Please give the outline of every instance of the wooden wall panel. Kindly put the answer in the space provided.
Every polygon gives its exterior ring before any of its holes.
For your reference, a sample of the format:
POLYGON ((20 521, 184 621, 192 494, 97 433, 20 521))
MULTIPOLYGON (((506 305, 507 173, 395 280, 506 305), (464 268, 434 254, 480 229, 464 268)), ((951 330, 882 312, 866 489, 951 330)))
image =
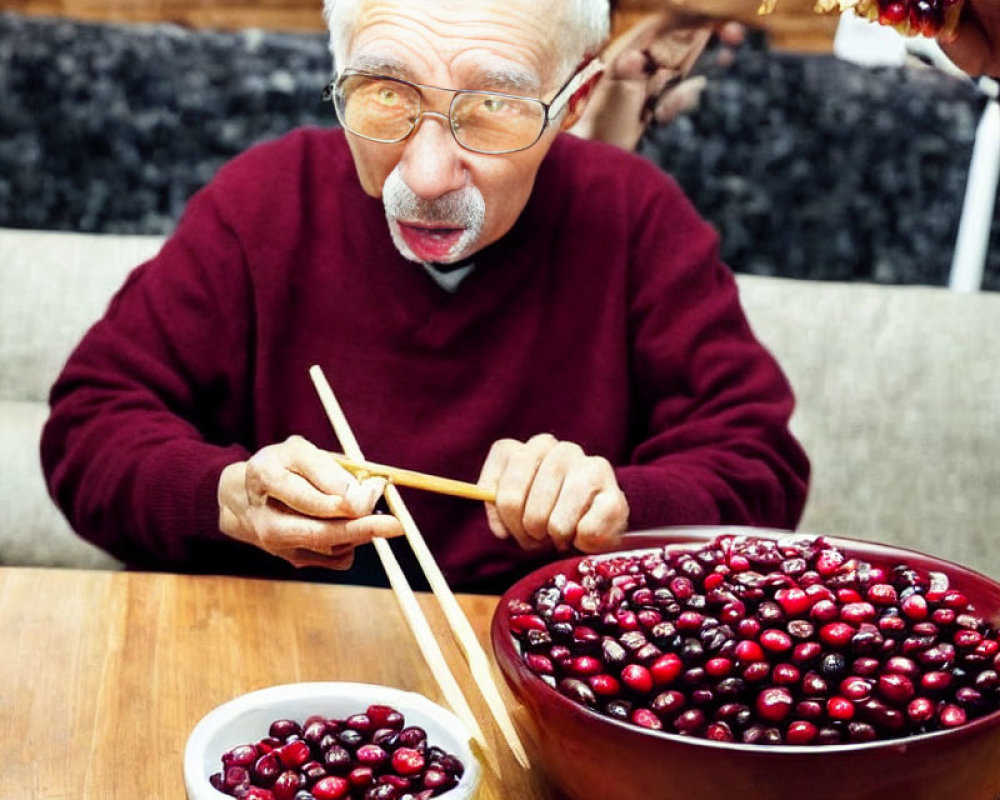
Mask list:
MULTIPOLYGON (((124 0, 0 0, 0 9, 27 14, 68 17, 83 20, 133 23, 166 21, 192 27, 230 30, 254 27, 269 30, 295 32, 323 31, 322 0, 124 0)), ((809 51, 830 51, 837 20, 835 16, 819 16, 812 12, 813 0, 780 0, 774 14, 762 17, 756 14, 756 0, 623 0, 623 10, 614 28, 621 31, 658 4, 669 2, 690 9, 738 19, 750 25, 768 30, 775 49, 809 51)))

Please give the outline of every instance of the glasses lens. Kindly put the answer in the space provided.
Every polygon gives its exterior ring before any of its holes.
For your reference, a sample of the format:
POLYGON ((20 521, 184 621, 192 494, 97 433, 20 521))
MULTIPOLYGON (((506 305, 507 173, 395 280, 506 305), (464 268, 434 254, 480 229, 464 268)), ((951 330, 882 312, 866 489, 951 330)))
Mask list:
POLYGON ((386 142, 400 141, 408 135, 419 113, 420 97, 414 88, 402 82, 391 79, 361 75, 346 75, 338 84, 335 99, 336 110, 343 126, 353 133, 368 138, 386 142))
POLYGON ((545 121, 545 109, 541 102, 527 98, 508 97, 503 95, 467 91, 456 94, 452 103, 451 112, 452 125, 457 139, 465 147, 482 152, 497 153, 521 150, 534 144, 543 129, 545 121))

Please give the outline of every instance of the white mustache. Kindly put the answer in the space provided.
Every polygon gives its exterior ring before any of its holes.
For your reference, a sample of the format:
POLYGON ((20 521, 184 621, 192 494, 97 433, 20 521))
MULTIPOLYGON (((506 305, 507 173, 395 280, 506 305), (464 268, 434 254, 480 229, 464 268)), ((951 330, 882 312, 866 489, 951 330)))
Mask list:
POLYGON ((382 193, 383 204, 388 217, 412 223, 446 224, 450 227, 479 231, 485 222, 485 201, 480 191, 470 183, 461 188, 433 200, 425 200, 414 193, 403 181, 398 164, 385 180, 382 193))

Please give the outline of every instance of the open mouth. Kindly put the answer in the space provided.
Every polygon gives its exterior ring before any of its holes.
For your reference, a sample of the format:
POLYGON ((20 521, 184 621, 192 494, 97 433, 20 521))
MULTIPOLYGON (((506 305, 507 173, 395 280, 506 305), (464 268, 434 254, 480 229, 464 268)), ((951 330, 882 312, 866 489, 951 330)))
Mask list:
POLYGON ((433 262, 445 261, 448 257, 465 232, 465 228, 447 227, 431 227, 397 221, 399 232, 408 247, 419 260, 433 262))

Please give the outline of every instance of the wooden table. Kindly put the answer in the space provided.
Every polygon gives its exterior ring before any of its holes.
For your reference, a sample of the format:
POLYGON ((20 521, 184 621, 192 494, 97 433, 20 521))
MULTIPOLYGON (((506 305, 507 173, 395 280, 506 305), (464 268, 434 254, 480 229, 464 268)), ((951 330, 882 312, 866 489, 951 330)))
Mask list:
MULTIPOLYGON (((389 590, 248 579, 7 567, 0 569, 0 748, 3 772, 0 796, 36 800, 183 800, 182 755, 188 733, 208 710, 236 695, 269 685, 312 680, 365 681, 420 692, 439 702, 444 702, 389 590)), ((500 758, 502 778, 486 771, 478 799, 549 800, 553 795, 539 775, 522 771, 505 745, 469 675, 433 596, 421 596, 422 604, 469 702, 500 758)), ((461 603, 488 652, 488 629, 496 597, 460 596, 461 603)))

